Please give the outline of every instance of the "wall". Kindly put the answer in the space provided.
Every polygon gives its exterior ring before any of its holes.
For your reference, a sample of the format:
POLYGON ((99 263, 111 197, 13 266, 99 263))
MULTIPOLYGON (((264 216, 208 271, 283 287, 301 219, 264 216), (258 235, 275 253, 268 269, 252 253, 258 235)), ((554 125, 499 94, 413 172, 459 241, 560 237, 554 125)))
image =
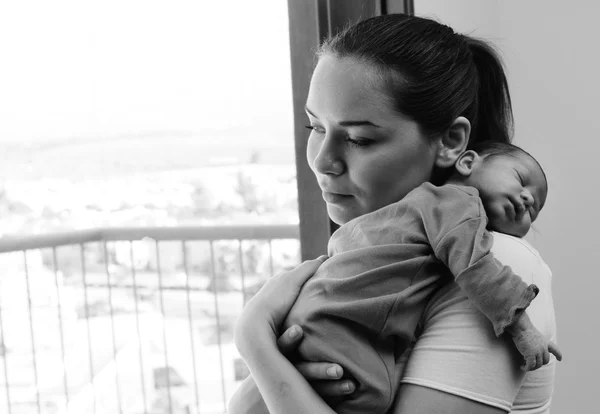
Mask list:
POLYGON ((549 182, 549 193, 546 205, 533 231, 527 237, 542 254, 553 271, 553 283, 560 346, 565 358, 558 368, 552 411, 556 413, 597 413, 599 404, 594 397, 600 382, 594 374, 600 372, 600 353, 596 350, 600 339, 597 299, 600 288, 597 257, 599 225, 596 216, 600 203, 599 183, 592 180, 600 175, 598 154, 600 147, 600 78, 599 27, 600 2, 586 1, 569 3, 555 0, 503 0, 414 0, 416 14, 434 17, 461 32, 491 40, 501 51, 507 67, 515 114, 515 143, 532 152, 545 168, 549 182))

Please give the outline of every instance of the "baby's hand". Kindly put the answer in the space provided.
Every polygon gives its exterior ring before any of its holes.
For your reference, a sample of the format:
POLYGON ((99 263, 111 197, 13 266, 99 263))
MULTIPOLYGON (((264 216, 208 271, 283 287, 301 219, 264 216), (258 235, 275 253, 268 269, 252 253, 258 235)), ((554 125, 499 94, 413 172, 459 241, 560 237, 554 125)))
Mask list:
POLYGON ((550 359, 550 353, 554 354, 558 361, 562 361, 562 354, 556 345, 552 342, 546 339, 534 326, 525 312, 523 312, 520 318, 516 321, 514 325, 506 329, 512 336, 513 341, 516 347, 524 359, 524 364, 520 367, 524 371, 532 371, 537 369, 548 363, 550 359))

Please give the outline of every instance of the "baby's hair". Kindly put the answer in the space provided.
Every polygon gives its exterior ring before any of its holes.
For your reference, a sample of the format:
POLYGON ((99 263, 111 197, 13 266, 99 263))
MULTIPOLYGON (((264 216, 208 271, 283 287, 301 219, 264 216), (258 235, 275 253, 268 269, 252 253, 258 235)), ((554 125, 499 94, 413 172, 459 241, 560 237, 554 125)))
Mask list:
POLYGON ((505 142, 483 141, 484 142, 475 143, 470 149, 476 152, 481 156, 485 156, 487 158, 500 155, 511 155, 509 156, 525 155, 534 158, 531 154, 519 147, 513 144, 505 142))
POLYGON ((539 162, 530 153, 515 145, 507 142, 484 141, 475 144, 470 148, 485 159, 488 159, 497 156, 503 156, 501 155, 511 156, 516 158, 523 155, 528 157, 536 162, 543 174, 546 182, 546 192, 548 189, 548 181, 544 170, 539 162))

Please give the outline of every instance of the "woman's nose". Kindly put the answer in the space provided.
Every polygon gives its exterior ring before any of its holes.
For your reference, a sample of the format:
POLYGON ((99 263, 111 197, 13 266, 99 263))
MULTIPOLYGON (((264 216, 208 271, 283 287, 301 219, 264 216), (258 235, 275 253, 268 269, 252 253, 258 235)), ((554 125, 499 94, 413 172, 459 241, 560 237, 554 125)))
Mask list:
POLYGON ((341 175, 345 169, 345 164, 340 155, 338 150, 335 146, 335 144, 330 137, 326 137, 322 142, 322 144, 314 160, 314 168, 318 173, 322 174, 341 175))

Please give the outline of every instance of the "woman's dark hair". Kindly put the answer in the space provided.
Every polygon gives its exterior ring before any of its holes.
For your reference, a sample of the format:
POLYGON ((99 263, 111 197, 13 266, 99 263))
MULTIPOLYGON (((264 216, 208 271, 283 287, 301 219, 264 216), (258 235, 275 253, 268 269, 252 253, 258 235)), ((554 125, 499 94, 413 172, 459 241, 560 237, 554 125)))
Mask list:
POLYGON ((391 96, 398 111, 416 121, 427 135, 446 132, 458 116, 465 116, 472 123, 469 147, 481 141, 511 142, 513 118, 509 90, 501 60, 493 48, 484 41, 456 33, 449 27, 429 19, 399 14, 391 14, 367 19, 348 27, 322 44, 319 54, 332 54, 338 57, 353 57, 375 66, 386 78, 385 92, 391 96))

